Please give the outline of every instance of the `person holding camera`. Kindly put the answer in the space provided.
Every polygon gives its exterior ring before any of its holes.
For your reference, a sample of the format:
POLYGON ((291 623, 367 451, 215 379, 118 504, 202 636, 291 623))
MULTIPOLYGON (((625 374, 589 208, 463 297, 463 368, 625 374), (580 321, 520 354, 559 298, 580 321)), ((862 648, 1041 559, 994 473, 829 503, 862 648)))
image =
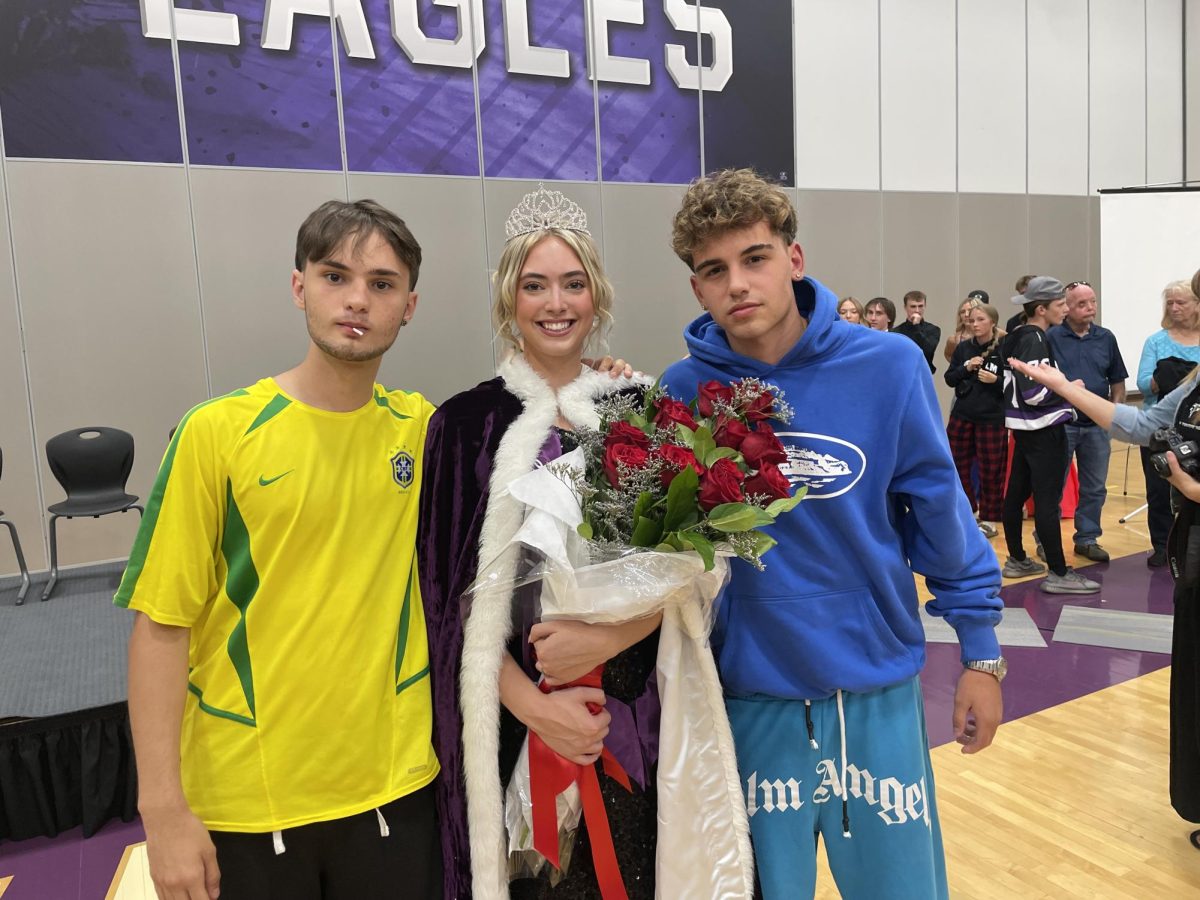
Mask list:
MULTIPOLYGON (((1013 371, 1052 390, 1118 439, 1148 446, 1150 463, 1156 474, 1177 490, 1181 499, 1165 550, 1176 581, 1170 692, 1170 798, 1176 813, 1189 822, 1200 823, 1200 442, 1200 367, 1195 367, 1181 384, 1155 404, 1139 411, 1130 406, 1116 405, 1092 393, 1080 381, 1070 381, 1053 365, 1008 360, 1013 371)), ((1200 850, 1200 829, 1190 834, 1191 843, 1200 850)), ((1193 289, 1200 288, 1200 271, 1193 280, 1193 289)))

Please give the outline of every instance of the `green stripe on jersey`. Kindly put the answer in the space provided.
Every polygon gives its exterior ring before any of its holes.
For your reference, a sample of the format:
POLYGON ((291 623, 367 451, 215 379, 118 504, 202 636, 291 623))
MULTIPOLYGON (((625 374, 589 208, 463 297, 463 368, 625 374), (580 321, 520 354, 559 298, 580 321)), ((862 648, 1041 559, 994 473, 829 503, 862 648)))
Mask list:
POLYGON ((136 587, 137 581, 144 566, 172 469, 177 447, 187 424, 195 412, 213 403, 233 397, 247 396, 249 392, 243 388, 201 403, 188 412, 180 422, 170 443, 149 498, 119 589, 114 599, 114 604, 121 607, 128 607, 136 587))
POLYGON ((428 675, 430 671, 428 664, 425 668, 411 676, 396 687, 396 694, 398 695, 428 675))
POLYGON ((282 394, 276 394, 268 404, 263 408, 247 430, 245 434, 249 434, 268 421, 280 412, 290 404, 291 400, 282 394))
POLYGON ((388 398, 380 393, 374 392, 374 400, 378 406, 386 408, 396 419, 407 420, 412 417, 400 413, 393 409, 388 398))
POLYGON ((227 512, 221 550, 227 565, 225 592, 240 612, 240 618, 229 635, 227 649, 239 679, 249 710, 255 716, 255 702, 253 680, 246 628, 246 616, 249 605, 254 598, 259 586, 259 577, 252 558, 249 534, 232 493, 232 481, 227 481, 227 512))
MULTIPOLYGON (((395 680, 399 679, 405 654, 411 616, 411 599, 415 562, 415 553, 411 564, 401 613, 397 639, 397 649, 395 663, 395 680)), ((401 690, 398 686, 397 693, 401 690)))
POLYGON ((202 690, 189 680, 187 687, 192 694, 197 697, 198 704, 201 710, 217 717, 224 718, 252 727, 256 727, 256 721, 236 713, 218 708, 210 705, 204 701, 202 690))

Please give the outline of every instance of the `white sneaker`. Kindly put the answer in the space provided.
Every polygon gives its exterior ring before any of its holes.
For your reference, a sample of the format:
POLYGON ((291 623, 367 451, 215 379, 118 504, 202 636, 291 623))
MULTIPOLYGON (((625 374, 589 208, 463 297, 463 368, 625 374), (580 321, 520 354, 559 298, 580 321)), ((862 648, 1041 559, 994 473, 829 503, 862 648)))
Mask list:
POLYGON ((990 540, 996 537, 998 533, 997 529, 994 524, 982 520, 977 523, 981 533, 990 540))

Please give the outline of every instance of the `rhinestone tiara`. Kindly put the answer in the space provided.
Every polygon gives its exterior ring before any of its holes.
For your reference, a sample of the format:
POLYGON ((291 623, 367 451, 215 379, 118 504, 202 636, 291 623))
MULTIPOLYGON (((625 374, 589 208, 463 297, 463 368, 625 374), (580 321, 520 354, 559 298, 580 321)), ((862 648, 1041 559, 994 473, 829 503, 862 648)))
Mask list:
POLYGON ((585 211, 561 192, 548 190, 540 183, 538 189, 525 195, 517 206, 510 214, 505 224, 506 241, 522 235, 540 230, 555 228, 579 232, 590 236, 585 211))

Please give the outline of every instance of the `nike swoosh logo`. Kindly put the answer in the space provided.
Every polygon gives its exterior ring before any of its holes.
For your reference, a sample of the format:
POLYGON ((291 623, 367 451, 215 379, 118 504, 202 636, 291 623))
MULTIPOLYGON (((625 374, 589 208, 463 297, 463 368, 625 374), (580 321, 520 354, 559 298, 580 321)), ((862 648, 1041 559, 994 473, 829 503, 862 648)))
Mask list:
POLYGON ((265 487, 281 479, 295 470, 288 470, 288 471, 272 478, 267 479, 262 476, 259 479, 259 484, 265 487))

